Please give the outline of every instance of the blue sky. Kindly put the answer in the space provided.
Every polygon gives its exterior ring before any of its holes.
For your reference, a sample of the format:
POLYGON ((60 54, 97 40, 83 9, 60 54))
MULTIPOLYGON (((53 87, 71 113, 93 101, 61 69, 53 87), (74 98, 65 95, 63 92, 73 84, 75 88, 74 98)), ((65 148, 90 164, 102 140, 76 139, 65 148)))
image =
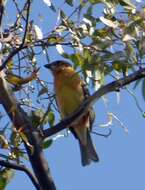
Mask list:
MULTIPOLYGON (((87 167, 82 167, 80 163, 80 155, 78 143, 71 134, 66 138, 61 138, 54 142, 52 146, 45 151, 46 159, 47 159, 56 185, 59 190, 73 190, 84 189, 82 190, 95 189, 105 190, 107 189, 112 190, 133 189, 131 190, 141 189, 145 189, 145 182, 144 178, 145 174, 145 150, 144 146, 145 142, 145 130, 144 119, 138 109, 132 97, 127 92, 122 90, 120 95, 121 99, 119 104, 117 104, 116 95, 114 92, 109 95, 109 103, 108 110, 113 113, 123 122, 124 126, 128 128, 130 134, 126 134, 118 122, 113 122, 112 133, 109 138, 104 138, 100 136, 93 135, 93 140, 100 158, 100 163, 94 163, 87 167)), ((48 11, 48 8, 39 0, 38 0, 34 6, 32 11, 34 19, 38 22, 39 25, 44 31, 50 27, 55 26, 56 19, 53 19, 54 13, 48 11), (43 10, 45 21, 48 20, 48 25, 38 21, 38 14, 42 12, 40 11, 43 10)), ((23 190, 28 189, 35 189, 26 175, 20 172, 17 172, 14 178, 7 187, 6 190, 19 189, 23 190)), ((102 100, 101 99, 94 105, 96 113, 95 130, 103 133, 108 131, 106 129, 99 129, 98 126, 107 122, 106 109, 102 100)), ((141 95, 140 88, 138 87, 135 93, 142 108, 145 107, 144 101, 141 95)), ((43 59, 41 62, 41 71, 45 76, 47 71, 42 67, 45 63, 43 59)), ((52 55, 51 60, 60 58, 55 54, 54 49, 51 49, 52 55)))
MULTIPOLYGON (((126 93, 122 93, 121 98, 121 102, 118 106, 116 103, 112 103, 111 110, 113 113, 117 113, 117 115, 127 128, 128 127, 129 132, 128 136, 117 123, 112 126, 112 134, 108 139, 101 137, 97 136, 93 136, 94 143, 100 157, 100 162, 91 165, 87 167, 81 167, 80 162, 79 148, 77 142, 71 134, 68 138, 60 138, 52 145, 50 149, 46 150, 45 154, 50 166, 53 177, 57 187, 61 190, 68 190, 81 189, 85 190, 92 189, 99 189, 103 190, 110 189, 115 190, 130 189, 134 190, 139 189, 145 189, 145 182, 144 178, 145 174, 145 164, 144 166, 145 155, 144 146, 145 142, 144 133, 145 135, 144 119, 139 112, 136 107, 133 100, 126 93)), ((34 189, 29 179, 25 175, 18 171, 11 183, 7 186, 6 190, 19 189, 24 190, 28 188, 32 190, 34 189)), ((98 120, 104 120, 103 113, 104 111, 101 100, 95 104, 97 117, 95 124, 99 124, 98 120)), ((137 92, 137 96, 142 106, 144 102, 141 97, 141 94, 137 92)))

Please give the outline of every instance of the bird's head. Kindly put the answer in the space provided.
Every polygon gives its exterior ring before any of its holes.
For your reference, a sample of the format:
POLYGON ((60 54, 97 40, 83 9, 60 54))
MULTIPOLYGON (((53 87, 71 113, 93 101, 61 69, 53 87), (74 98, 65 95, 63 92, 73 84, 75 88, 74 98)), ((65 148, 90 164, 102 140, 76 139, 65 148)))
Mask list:
POLYGON ((52 73, 56 73, 55 72, 63 70, 67 68, 72 68, 71 64, 66 61, 62 60, 57 60, 59 61, 55 61, 45 65, 44 66, 48 69, 52 71, 52 73))

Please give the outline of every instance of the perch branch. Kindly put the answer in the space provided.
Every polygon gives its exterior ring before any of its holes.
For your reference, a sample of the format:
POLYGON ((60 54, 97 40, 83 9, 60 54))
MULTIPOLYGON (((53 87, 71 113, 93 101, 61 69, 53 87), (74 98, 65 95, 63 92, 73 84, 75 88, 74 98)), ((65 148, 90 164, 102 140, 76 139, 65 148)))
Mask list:
POLYGON ((145 68, 142 68, 137 71, 132 73, 127 76, 120 79, 112 82, 102 87, 87 99, 84 101, 77 111, 72 114, 68 117, 60 122, 54 126, 43 131, 44 138, 50 137, 51 136, 57 133, 73 124, 74 121, 75 123, 77 119, 78 121, 82 116, 89 108, 89 107, 93 105, 95 101, 96 101, 101 97, 106 94, 115 91, 119 91, 119 89, 141 78, 145 78, 145 68))
POLYGON ((36 188, 37 190, 41 190, 41 189, 37 180, 34 175, 33 175, 29 169, 22 165, 17 165, 19 164, 12 163, 8 161, 2 160, 0 160, 0 165, 4 167, 13 169, 25 172, 31 180, 33 184, 36 188))

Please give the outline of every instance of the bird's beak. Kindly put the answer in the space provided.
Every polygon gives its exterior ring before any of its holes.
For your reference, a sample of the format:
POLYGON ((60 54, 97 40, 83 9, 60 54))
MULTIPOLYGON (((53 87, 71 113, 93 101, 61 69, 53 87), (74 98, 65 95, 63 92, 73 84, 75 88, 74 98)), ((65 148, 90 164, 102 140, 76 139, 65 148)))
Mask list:
POLYGON ((47 69, 51 69, 51 64, 46 64, 43 66, 47 68, 47 69))
POLYGON ((47 64, 43 66, 50 70, 52 71, 53 70, 53 66, 50 62, 50 64, 47 64))

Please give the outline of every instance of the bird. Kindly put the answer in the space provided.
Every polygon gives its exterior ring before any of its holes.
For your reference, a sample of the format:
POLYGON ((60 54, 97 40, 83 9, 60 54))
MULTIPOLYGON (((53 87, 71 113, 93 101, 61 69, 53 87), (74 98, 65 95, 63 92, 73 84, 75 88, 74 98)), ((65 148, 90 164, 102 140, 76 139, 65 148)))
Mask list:
MULTIPOLYGON (((51 71, 52 74, 54 79, 54 88, 56 99, 56 103, 57 103, 61 118, 64 119, 77 110, 84 100, 89 97, 89 92, 87 88, 84 80, 82 80, 80 75, 74 70, 72 66, 68 61, 62 60, 58 60, 53 62, 52 62, 45 65, 43 66, 51 71)), ((92 141, 91 136, 90 134, 95 117, 94 109, 91 106, 86 113, 76 122, 69 126, 70 131, 73 133, 74 137, 78 140, 80 148, 82 166, 86 166, 90 164, 92 161, 97 162, 99 161, 99 158, 92 141)))

